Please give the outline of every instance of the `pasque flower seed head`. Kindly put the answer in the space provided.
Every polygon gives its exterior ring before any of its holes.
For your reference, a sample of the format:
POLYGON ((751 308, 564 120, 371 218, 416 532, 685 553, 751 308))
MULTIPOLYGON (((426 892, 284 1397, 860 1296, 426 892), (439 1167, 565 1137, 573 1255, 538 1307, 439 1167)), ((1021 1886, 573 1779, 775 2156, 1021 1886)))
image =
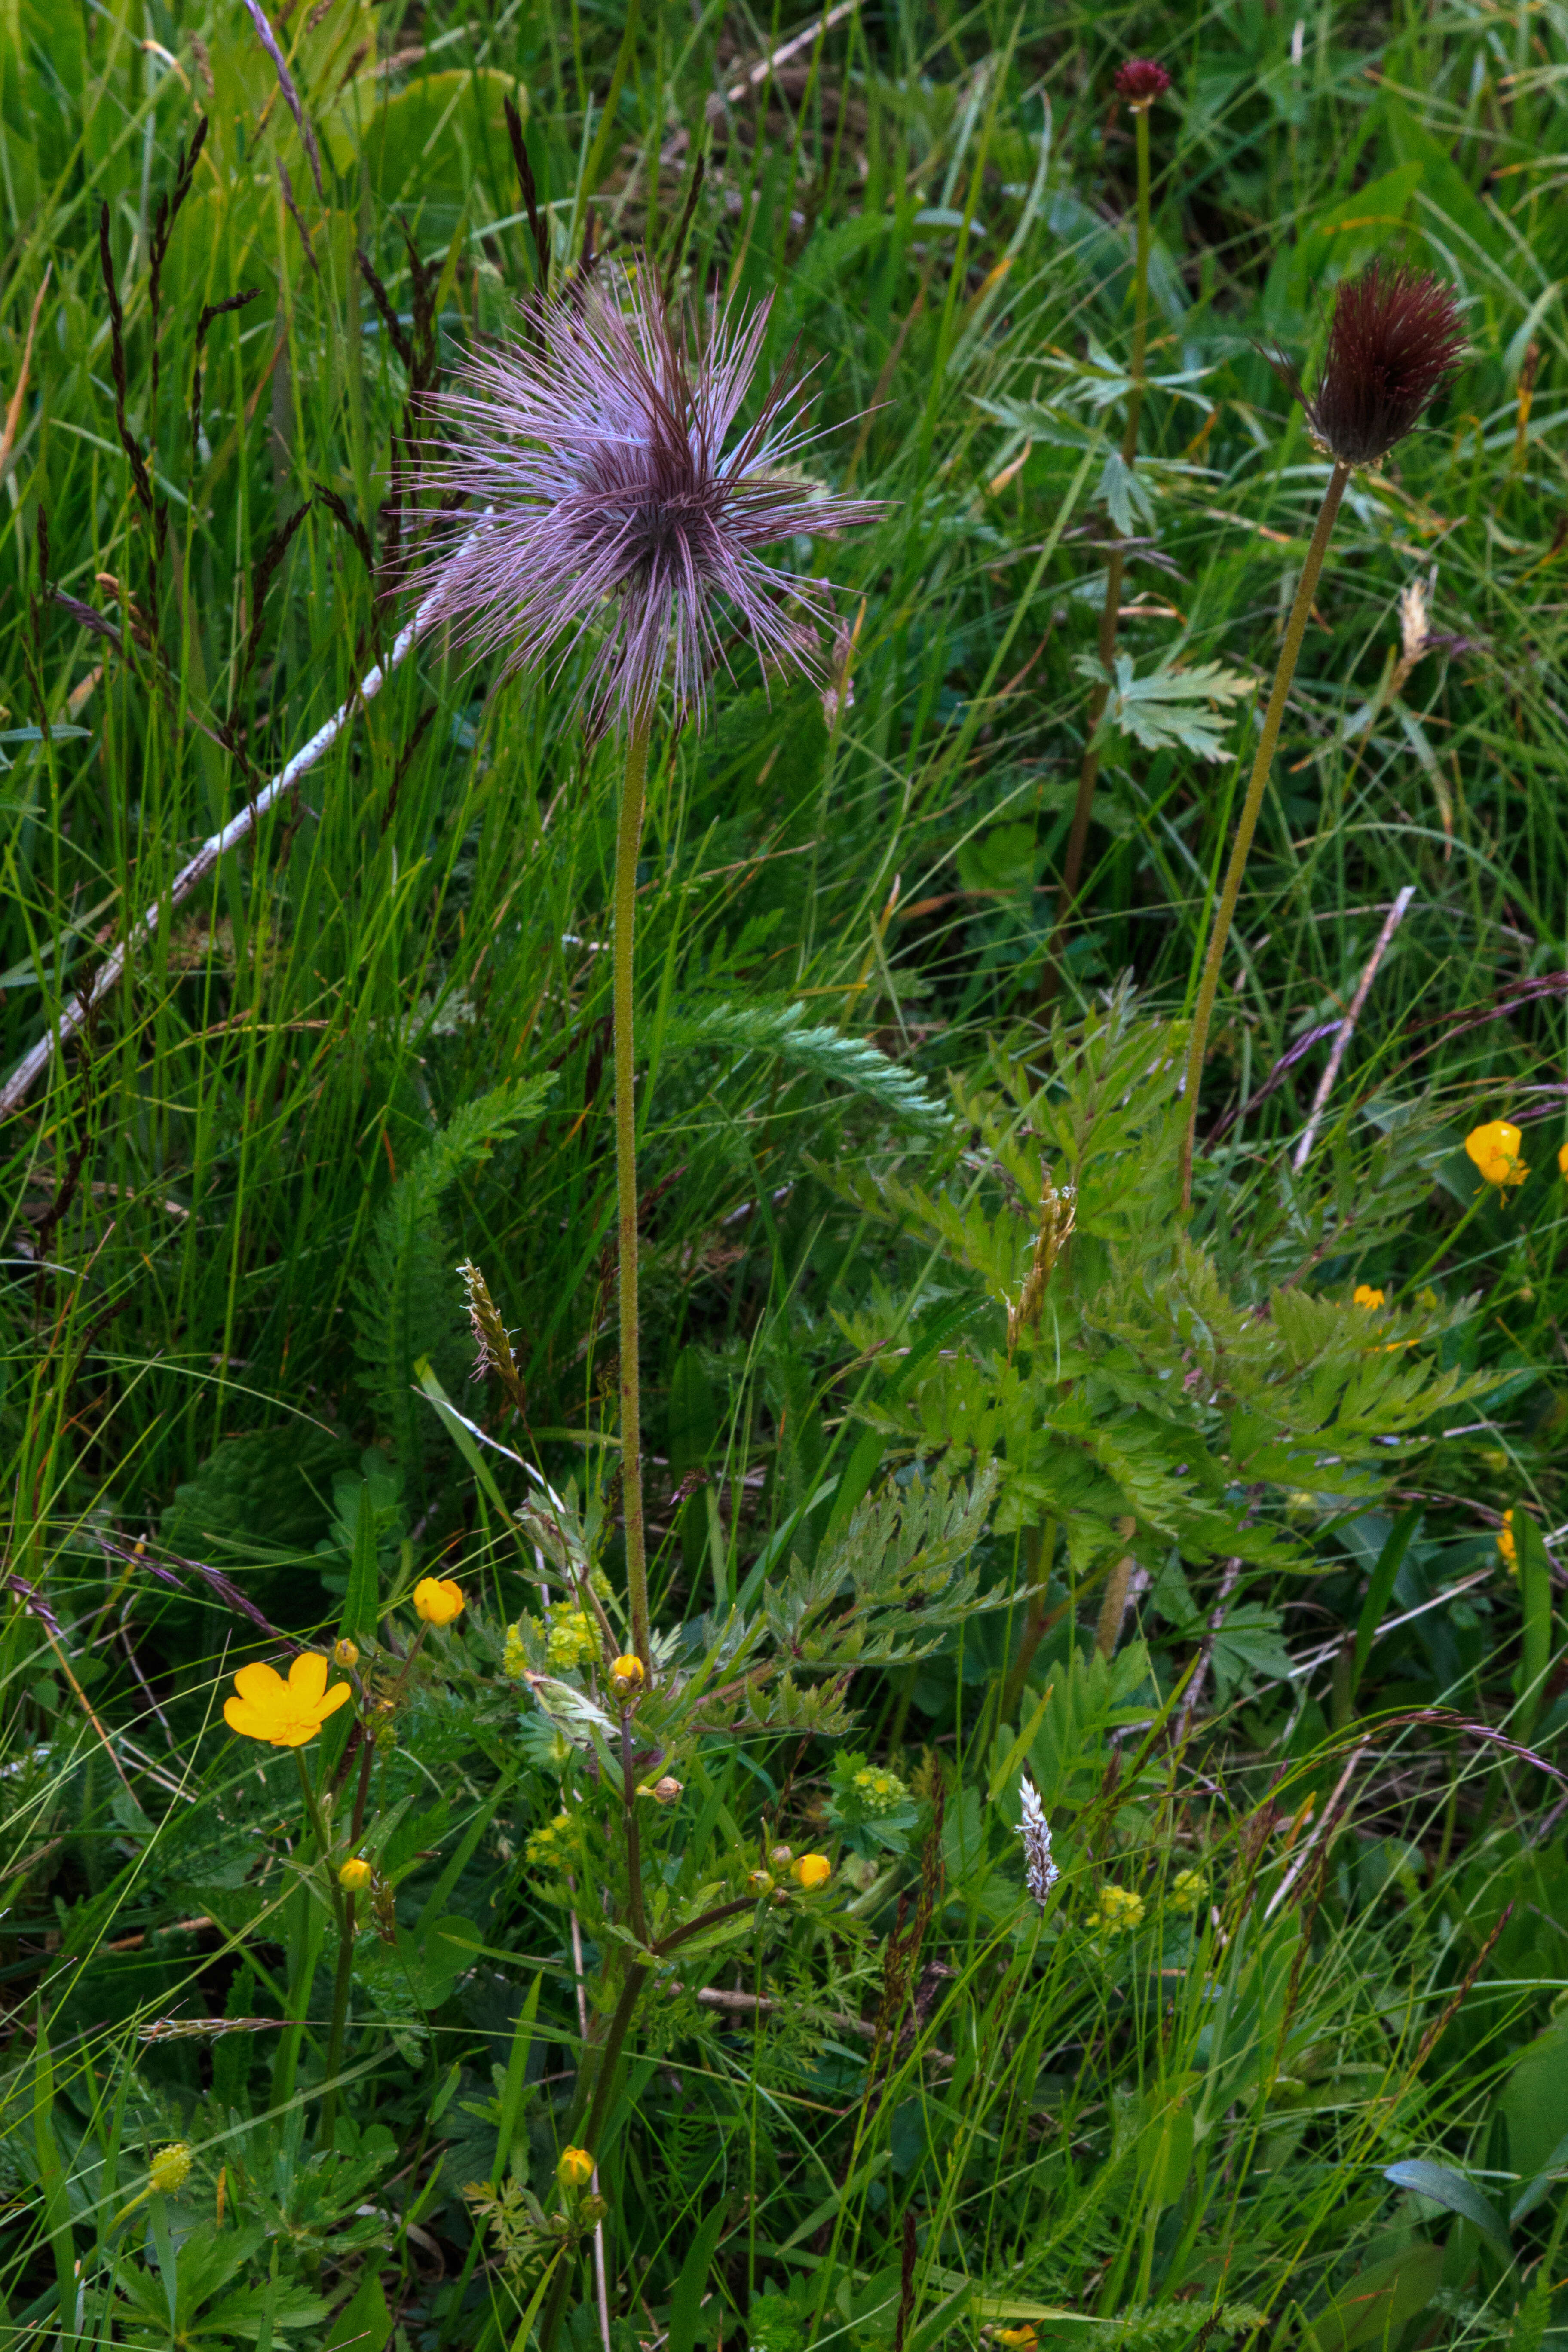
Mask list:
POLYGON ((529 311, 524 340, 469 359, 456 388, 430 404, 455 434, 427 478, 486 510, 482 520, 448 512, 414 582, 470 646, 508 649, 514 668, 564 656, 597 619, 608 624, 584 684, 584 696, 606 719, 646 720, 661 683, 668 681, 678 708, 700 710, 722 652, 721 624, 740 624, 767 665, 812 668, 816 633, 801 622, 826 616, 827 585, 771 565, 757 551, 798 534, 830 535, 874 519, 877 505, 832 497, 802 473, 797 460, 810 441, 804 384, 775 380, 750 426, 734 431, 760 360, 770 306, 717 313, 700 352, 669 323, 653 270, 631 268, 529 311))
POLYGON ((1171 85, 1171 76, 1163 67, 1152 59, 1133 58, 1126 61, 1118 68, 1114 79, 1114 86, 1118 95, 1134 109, 1145 109, 1166 92, 1171 85))
POLYGON ((1324 363, 1316 392, 1309 398, 1295 370, 1278 353, 1268 354, 1279 375, 1301 404, 1312 435, 1328 454, 1350 467, 1375 467, 1415 427, 1442 384, 1466 353, 1465 326, 1452 289, 1438 277, 1411 268, 1376 261, 1338 288, 1324 363))

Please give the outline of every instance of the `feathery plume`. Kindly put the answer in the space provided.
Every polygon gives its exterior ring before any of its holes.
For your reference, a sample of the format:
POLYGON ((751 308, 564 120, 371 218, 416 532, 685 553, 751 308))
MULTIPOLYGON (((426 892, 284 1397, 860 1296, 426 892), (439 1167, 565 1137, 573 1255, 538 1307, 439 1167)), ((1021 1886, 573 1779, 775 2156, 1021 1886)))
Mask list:
POLYGON ((1300 402, 1313 438, 1325 452, 1350 467, 1374 467, 1412 430, 1466 351, 1464 324, 1453 289, 1435 274, 1376 261, 1338 289, 1323 368, 1316 393, 1309 398, 1294 368, 1277 352, 1266 354, 1289 392, 1300 402))
POLYGON ((1145 109, 1168 90, 1171 85, 1171 76, 1163 67, 1152 59, 1133 58, 1126 61, 1119 68, 1114 78, 1114 86, 1118 95, 1133 109, 1145 109))
POLYGON ((651 266, 529 308, 524 341, 468 360, 455 388, 428 404, 466 437, 448 442, 428 475, 441 491, 471 497, 489 512, 477 529, 453 516, 437 522, 437 552, 424 561, 417 586, 433 592, 461 640, 481 650, 508 646, 514 669, 567 654, 606 607, 609 625, 584 688, 601 717, 632 722, 647 719, 667 678, 678 708, 700 712, 710 676, 723 659, 719 623, 722 607, 752 637, 766 667, 819 667, 814 635, 800 621, 826 617, 828 584, 772 566, 756 551, 798 534, 833 534, 873 520, 877 504, 833 498, 802 471, 798 457, 809 442, 803 383, 774 381, 754 422, 725 448, 757 369, 770 307, 717 315, 705 348, 694 354, 668 321, 651 266))
POLYGON ((1038 1791, 1026 1771, 1022 1777, 1020 1790, 1024 1815, 1017 1832, 1024 1840, 1027 1892, 1042 1910, 1051 1889, 1060 1875, 1052 1857, 1051 1838, 1038 1791))

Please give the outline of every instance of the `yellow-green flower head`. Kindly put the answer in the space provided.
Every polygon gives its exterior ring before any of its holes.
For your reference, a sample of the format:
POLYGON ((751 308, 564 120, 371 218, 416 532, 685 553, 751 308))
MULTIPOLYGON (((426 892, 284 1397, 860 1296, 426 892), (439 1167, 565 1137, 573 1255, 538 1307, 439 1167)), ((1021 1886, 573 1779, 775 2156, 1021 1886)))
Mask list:
POLYGON ((570 2191, 588 2187, 592 2179, 595 2160, 589 2150, 570 2146, 563 2149, 558 2160, 557 2174, 561 2186, 570 2191))
POLYGON ((1502 1188, 1521 1183, 1529 1171, 1520 1156, 1522 1138, 1517 1126, 1507 1120, 1494 1120, 1475 1128, 1467 1137, 1464 1148, 1486 1181, 1502 1188))
POLYGON ((1357 1307, 1371 1312, 1384 1307, 1386 1295, 1384 1289, 1363 1283, 1357 1286, 1352 1296, 1352 1304, 1357 1307))
POLYGON ((791 1866, 791 1874, 805 1891, 812 1891, 825 1885, 831 1874, 831 1864, 826 1856, 817 1853, 807 1853, 797 1858, 791 1866))
POLYGON ((564 1811, 532 1832, 526 1841, 524 1851, 527 1863, 535 1871, 555 1873, 570 1868, 578 1858, 577 1825, 571 1815, 564 1811))
POLYGON ((373 1864, 363 1858, 351 1858, 343 1862, 338 1872, 339 1885, 346 1892, 358 1893, 369 1886, 373 1876, 373 1864))
POLYGON ((1207 1896, 1207 1882, 1203 1873, 1194 1869, 1187 1869, 1177 1874, 1172 1884, 1167 1899, 1167 1908, 1181 1914, 1187 1914, 1195 1910, 1207 1896))
POLYGON ((164 2147, 153 2155, 150 2168, 151 2183, 154 2190, 165 2194, 175 2194, 184 2185, 192 2169, 193 2157, 188 2143, 177 2142, 164 2147))
POLYGON ((612 1663, 609 1676, 611 1688, 615 1695, 624 1702, 633 1699, 645 1687, 647 1677, 641 1661, 634 1654, 618 1655, 612 1663))
POLYGON ((547 1664, 557 1673, 574 1670, 593 1660, 598 1653, 598 1637, 593 1619, 585 1611, 563 1609, 555 1612, 551 1618, 546 1649, 547 1664))
POLYGON ((1504 1512, 1497 1538, 1499 1553, 1509 1576, 1518 1576, 1518 1557, 1517 1539, 1513 1532, 1513 1509, 1504 1512))
POLYGON ((879 1817, 893 1811, 906 1801, 908 1794, 906 1785, 897 1775, 883 1768, 867 1766, 853 1774, 850 1785, 868 1813, 879 1817))
POLYGON ((454 1622, 465 1608, 465 1597, 459 1585, 451 1579, 424 1578, 416 1585, 413 1601, 417 1614, 426 1623, 443 1628, 454 1622))
POLYGON ((520 1624, 507 1626, 504 1642, 502 1672, 509 1680, 520 1682, 525 1678, 529 1669, 523 1637, 520 1624))
POLYGON ((326 1718, 352 1697, 351 1685, 343 1681, 327 1690, 328 1663, 319 1653, 302 1652, 293 1659, 286 1682, 270 1664, 257 1662, 240 1668, 234 1677, 237 1695, 225 1701, 224 1717, 233 1732, 278 1747, 299 1748, 317 1737, 326 1718))
POLYGON ((1091 1915, 1090 1923, 1110 1937, 1131 1933, 1142 1925, 1145 1910, 1144 1897, 1133 1891, 1110 1885, 1102 1891, 1096 1912, 1091 1915))

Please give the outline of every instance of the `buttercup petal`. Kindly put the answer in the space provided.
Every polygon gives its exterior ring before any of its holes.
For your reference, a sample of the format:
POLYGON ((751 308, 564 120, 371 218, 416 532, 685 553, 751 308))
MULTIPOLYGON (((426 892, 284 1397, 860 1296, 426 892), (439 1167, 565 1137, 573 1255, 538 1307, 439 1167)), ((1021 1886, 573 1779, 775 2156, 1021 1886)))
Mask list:
POLYGON ((263 1739, 270 1739, 275 1717, 268 1712, 257 1706, 253 1702, 242 1697, 231 1697, 225 1702, 224 1716, 230 1729, 242 1736, 263 1739))
POLYGON ((236 1688, 241 1697, 259 1705, 274 1704, 285 1689, 283 1679, 270 1664, 255 1662, 239 1668, 234 1677, 236 1688))
POLYGON ((325 1656, 307 1650, 296 1657, 289 1669, 289 1685, 291 1700, 312 1707, 320 1701, 326 1685, 328 1667, 325 1656))
POLYGON ((333 1686, 316 1706, 316 1712, 319 1717, 323 1719, 334 1712, 352 1696, 352 1686, 346 1682, 341 1682, 333 1686))

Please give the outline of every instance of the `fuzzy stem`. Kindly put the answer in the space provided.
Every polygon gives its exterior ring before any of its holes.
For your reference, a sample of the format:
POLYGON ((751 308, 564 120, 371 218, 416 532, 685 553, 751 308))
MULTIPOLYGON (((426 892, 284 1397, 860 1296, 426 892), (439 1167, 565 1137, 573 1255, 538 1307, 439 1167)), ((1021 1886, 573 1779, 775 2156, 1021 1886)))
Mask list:
MULTIPOLYGON (((1119 537, 1110 551, 1097 653, 1107 678, 1095 686, 1089 707, 1086 740, 1051 940, 1047 950, 1042 989, 1042 1003, 1048 1008, 1060 984, 1066 930, 1077 896, 1086 850, 1100 765, 1097 738, 1110 692, 1109 679, 1115 654, 1124 571, 1124 548, 1119 537)), ((1135 109, 1137 184, 1134 293, 1135 313, 1126 423, 1121 448, 1122 464, 1135 466, 1144 385, 1148 315, 1148 268, 1151 236, 1151 182, 1149 107, 1135 109)))
POLYGON ((318 2130, 321 2145, 330 2147, 336 2105, 335 2079, 339 2069, 347 2011, 353 1935, 352 1899, 345 1920, 345 1898, 331 1868, 329 1836, 300 1748, 293 1750, 307 1820, 317 1842, 319 1862, 326 1880, 339 1936, 339 1956, 326 2069, 327 2088, 323 2095, 318 2130))
POLYGON ((618 1214, 619 1366, 621 1406, 622 1483, 627 1580, 633 1647, 650 1683, 652 1676, 641 1470, 638 1308, 638 1203, 636 1155, 634 941, 637 866, 643 825, 651 713, 643 712, 632 720, 620 803, 615 887, 614 948, 614 1045, 618 1214))
POLYGON ((1296 592, 1205 963, 1194 1015, 1184 1080, 1188 1114, 1181 1155, 1182 1208, 1190 1212, 1200 1081, 1220 971, 1242 880, 1279 738, 1284 710, 1331 531, 1352 469, 1337 459, 1326 488, 1296 592))

